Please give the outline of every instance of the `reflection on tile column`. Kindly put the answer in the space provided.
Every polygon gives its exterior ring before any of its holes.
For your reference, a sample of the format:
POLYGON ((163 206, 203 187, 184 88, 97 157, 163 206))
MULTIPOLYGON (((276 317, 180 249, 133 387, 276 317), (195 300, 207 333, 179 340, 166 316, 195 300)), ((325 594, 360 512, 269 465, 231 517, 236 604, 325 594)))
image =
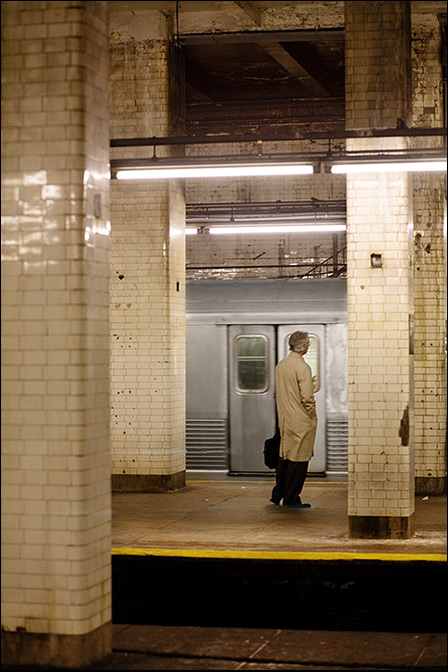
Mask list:
MULTIPOLYGON (((4 561, 2 567, 5 585, 2 619, 7 631, 58 635, 85 636, 111 621, 110 546, 110 475, 108 421, 108 291, 109 199, 107 94, 108 84, 107 3, 43 3, 9 2, 2 5, 3 39, 5 43, 2 128, 3 170, 2 314, 4 329, 2 364, 4 380, 3 469, 4 561)), ((43 637, 40 664, 64 663, 64 647, 57 651, 43 637)), ((89 660, 88 648, 78 649, 80 665, 89 660)))

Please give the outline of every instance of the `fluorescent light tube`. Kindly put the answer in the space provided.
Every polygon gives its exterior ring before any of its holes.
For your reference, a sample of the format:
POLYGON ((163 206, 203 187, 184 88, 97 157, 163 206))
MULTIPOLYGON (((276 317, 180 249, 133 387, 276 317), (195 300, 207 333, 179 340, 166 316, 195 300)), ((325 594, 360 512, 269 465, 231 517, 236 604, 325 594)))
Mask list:
POLYGON ((424 161, 420 162, 404 162, 382 163, 358 163, 336 164, 331 166, 331 172, 335 174, 346 173, 368 173, 391 172, 416 172, 443 171, 447 171, 447 164, 443 161, 424 161))
MULTIPOLYGON (((310 225, 296 226, 292 225, 288 226, 260 226, 256 225, 248 226, 231 226, 211 227, 207 229, 207 234, 215 235, 238 234, 248 234, 252 235, 256 234, 285 233, 313 233, 336 232, 346 232, 346 226, 342 224, 338 225, 310 225)), ((198 232, 196 228, 186 228, 186 235, 193 235, 198 232)))
POLYGON ((133 170, 121 170, 116 173, 116 178, 120 180, 140 180, 186 178, 201 178, 224 177, 281 175, 294 175, 313 174, 314 170, 312 165, 298 164, 280 164, 250 165, 250 164, 214 166, 195 166, 170 168, 168 167, 133 170))

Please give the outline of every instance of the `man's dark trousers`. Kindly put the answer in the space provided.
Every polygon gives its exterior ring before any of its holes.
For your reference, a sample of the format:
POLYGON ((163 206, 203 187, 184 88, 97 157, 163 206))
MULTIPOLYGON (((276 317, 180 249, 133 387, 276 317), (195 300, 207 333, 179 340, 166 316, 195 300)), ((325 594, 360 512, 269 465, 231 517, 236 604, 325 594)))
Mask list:
POLYGON ((274 503, 279 504, 282 498, 284 505, 292 505, 300 503, 300 495, 306 478, 309 461, 292 461, 287 459, 279 458, 276 470, 276 484, 273 489, 271 499, 274 503))

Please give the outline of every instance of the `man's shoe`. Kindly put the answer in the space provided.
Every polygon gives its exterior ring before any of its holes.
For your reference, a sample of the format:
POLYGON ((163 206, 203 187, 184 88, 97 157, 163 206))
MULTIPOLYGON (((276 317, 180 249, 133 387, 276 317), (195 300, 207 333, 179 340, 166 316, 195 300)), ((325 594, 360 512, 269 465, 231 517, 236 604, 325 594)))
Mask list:
POLYGON ((275 500, 271 498, 269 501, 275 505, 279 505, 280 503, 279 501, 275 501, 275 500))
POLYGON ((299 504, 287 505, 286 504, 287 508, 294 509, 306 509, 311 508, 311 505, 308 503, 301 503, 299 504))

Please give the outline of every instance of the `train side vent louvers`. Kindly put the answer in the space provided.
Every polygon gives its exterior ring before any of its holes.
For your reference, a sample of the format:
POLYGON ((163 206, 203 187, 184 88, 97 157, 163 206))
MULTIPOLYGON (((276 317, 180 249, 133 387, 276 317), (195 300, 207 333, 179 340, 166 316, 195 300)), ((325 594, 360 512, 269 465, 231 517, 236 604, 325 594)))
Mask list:
POLYGON ((228 451, 227 424, 226 420, 216 419, 187 419, 186 426, 186 468, 192 470, 200 469, 203 470, 223 470, 228 469, 228 451))
POLYGON ((343 416, 335 416, 333 417, 327 417, 327 424, 326 428, 327 436, 327 464, 326 468, 327 472, 340 473, 348 473, 348 419, 343 416))

